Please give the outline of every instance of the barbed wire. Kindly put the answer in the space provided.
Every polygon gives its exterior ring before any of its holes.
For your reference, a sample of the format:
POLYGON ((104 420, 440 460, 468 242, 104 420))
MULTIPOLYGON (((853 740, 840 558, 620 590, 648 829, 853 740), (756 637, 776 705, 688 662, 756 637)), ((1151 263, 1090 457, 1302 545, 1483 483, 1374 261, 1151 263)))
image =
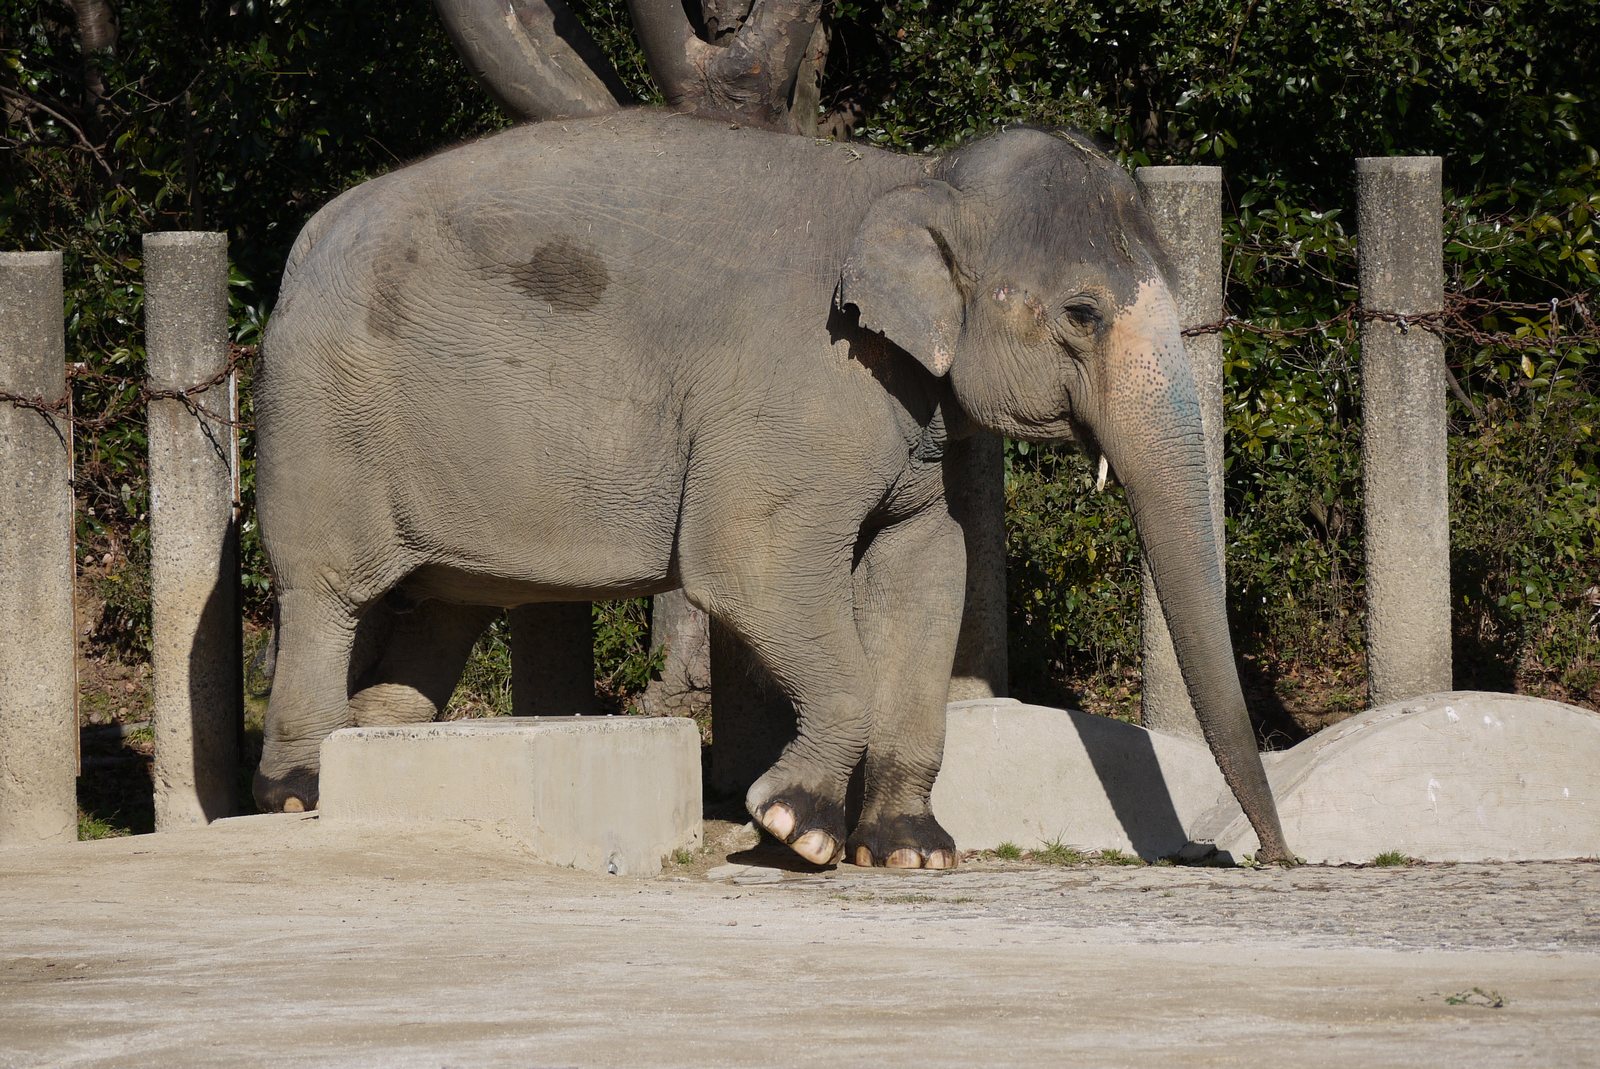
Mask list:
POLYGON ((0 390, 0 401, 9 402, 13 407, 32 410, 59 420, 70 422, 79 430, 100 431, 145 409, 155 400, 177 400, 197 418, 224 426, 250 429, 251 422, 214 411, 201 403, 200 396, 225 383, 241 369, 253 366, 258 353, 257 346, 231 345, 226 365, 207 380, 181 389, 156 388, 138 379, 96 371, 83 363, 69 364, 66 373, 66 391, 55 400, 0 390), (90 383, 107 388, 118 399, 91 415, 82 415, 74 411, 73 390, 77 383, 90 383))
MULTIPOLYGON (((1270 339, 1292 339, 1355 332, 1361 323, 1375 321, 1397 324, 1403 334, 1416 327, 1448 340, 1464 341, 1480 347, 1496 347, 1519 353, 1554 350, 1575 345, 1600 345, 1600 323, 1594 310, 1595 295, 1588 292, 1536 302, 1515 302, 1448 291, 1440 311, 1410 315, 1366 309, 1354 302, 1329 317, 1298 326, 1284 326, 1230 314, 1212 322, 1188 327, 1181 332, 1186 337, 1238 332, 1270 339), (1486 330, 1480 323, 1491 316, 1520 316, 1530 321, 1520 331, 1486 330), (1526 328, 1546 317, 1550 328, 1542 334, 1526 328)), ((254 366, 259 348, 252 345, 232 345, 226 365, 207 380, 181 389, 155 388, 138 379, 96 371, 81 363, 68 366, 66 392, 55 400, 0 391, 0 401, 71 423, 79 430, 94 433, 126 419, 137 418, 153 400, 178 400, 197 418, 220 426, 251 430, 254 422, 214 411, 201 402, 202 395, 227 382, 232 375, 254 366), (77 384, 93 384, 117 399, 90 415, 74 413, 72 395, 77 384)))
POLYGON ((1367 309, 1353 302, 1332 316, 1296 328, 1269 325, 1231 314, 1212 322, 1183 329, 1182 334, 1189 337, 1237 331, 1264 337, 1282 339, 1331 334, 1338 326, 1352 332, 1360 322, 1379 321, 1397 324, 1403 334, 1415 326, 1446 339, 1461 339, 1482 347, 1500 347, 1516 352, 1553 349, 1558 345, 1600 344, 1600 324, 1591 308, 1594 295, 1586 293, 1540 302, 1513 302, 1451 292, 1446 294, 1441 311, 1408 315, 1367 309), (1484 330, 1478 323, 1489 315, 1519 313, 1549 316, 1550 329, 1544 337, 1530 331, 1516 332, 1484 330), (1564 328, 1559 317, 1565 310, 1576 320, 1572 327, 1564 328))

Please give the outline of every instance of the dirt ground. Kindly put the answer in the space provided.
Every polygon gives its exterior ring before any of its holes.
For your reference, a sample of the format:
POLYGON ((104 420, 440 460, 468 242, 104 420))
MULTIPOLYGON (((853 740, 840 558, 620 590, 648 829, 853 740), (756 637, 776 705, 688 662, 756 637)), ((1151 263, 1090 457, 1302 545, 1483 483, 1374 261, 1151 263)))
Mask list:
POLYGON ((0 854, 0 1066, 348 1066, 1139 1065, 1580 1066, 1600 1063, 1600 863, 1270 870, 1106 866, 1058 868, 979 860, 952 874, 776 870, 762 852, 722 855, 739 837, 652 880, 606 878, 544 867, 495 832, 464 827, 399 840, 295 815, 228 820, 208 829, 0 854))

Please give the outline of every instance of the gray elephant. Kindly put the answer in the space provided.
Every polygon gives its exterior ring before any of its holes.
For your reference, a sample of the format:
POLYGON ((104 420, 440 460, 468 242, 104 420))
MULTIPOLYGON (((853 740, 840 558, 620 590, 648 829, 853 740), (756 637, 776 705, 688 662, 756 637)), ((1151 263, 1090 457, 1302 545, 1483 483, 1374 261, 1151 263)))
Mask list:
POLYGON ((944 706, 962 609, 965 546, 946 503, 945 447, 977 427, 1031 441, 1075 439, 1106 458, 1126 491, 1207 741, 1270 859, 1289 858, 1235 672, 1209 509, 1198 400, 1151 226, 1128 175, 1073 134, 1014 127, 938 158, 916 158, 648 110, 523 126, 451 150, 353 189, 319 212, 296 242, 266 339, 257 389, 259 519, 280 589, 281 647, 255 795, 268 810, 315 806, 319 744, 328 733, 397 700, 431 713, 491 607, 651 594, 675 587, 747 640, 796 706, 799 733, 745 799, 759 823, 809 861, 950 868, 958 854, 928 806, 943 747, 944 706), (380 686, 364 690, 348 675, 357 621, 378 601, 398 610, 435 602, 392 635, 380 686), (846 828, 845 785, 864 760, 865 796, 857 826, 846 828))

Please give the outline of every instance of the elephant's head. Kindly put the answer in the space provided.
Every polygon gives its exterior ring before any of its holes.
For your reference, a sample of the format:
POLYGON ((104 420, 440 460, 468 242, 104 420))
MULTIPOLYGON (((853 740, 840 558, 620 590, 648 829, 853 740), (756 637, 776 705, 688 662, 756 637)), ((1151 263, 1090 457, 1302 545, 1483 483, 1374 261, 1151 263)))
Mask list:
POLYGON ((883 333, 937 376, 946 376, 961 407, 975 422, 999 434, 1031 440, 1075 439, 1104 459, 1125 488, 1194 707, 1219 766, 1260 838, 1263 859, 1290 859, 1256 746, 1234 664, 1210 506, 1199 402, 1156 237, 1133 182, 1119 166, 1073 134, 1015 127, 950 154, 931 166, 926 180, 886 193, 869 208, 843 271, 837 301, 857 308, 862 326, 883 333))

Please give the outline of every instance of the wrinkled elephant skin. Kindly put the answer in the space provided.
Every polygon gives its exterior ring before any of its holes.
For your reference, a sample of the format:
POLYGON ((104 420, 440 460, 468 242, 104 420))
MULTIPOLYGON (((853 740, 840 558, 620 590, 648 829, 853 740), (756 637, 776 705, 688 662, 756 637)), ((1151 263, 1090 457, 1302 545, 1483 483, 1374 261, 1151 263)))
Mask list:
POLYGON ((798 709, 799 734, 746 797, 752 815, 809 861, 948 867, 958 856, 927 802, 942 754, 944 704, 963 604, 964 540, 945 503, 945 445, 975 427, 1036 441, 1074 438, 1105 457, 1126 487, 1195 705, 1221 767, 1261 835, 1264 857, 1287 856, 1234 671, 1211 527, 1196 394, 1149 222, 1128 175, 1073 135, 1014 127, 939 158, 915 158, 645 110, 519 127, 444 153, 346 192, 311 220, 291 253, 257 388, 259 516, 280 589, 281 643, 256 797, 268 809, 315 806, 318 746, 327 733, 393 705, 425 717, 441 703, 492 607, 651 594, 675 587, 750 643, 798 709), (393 689, 422 650, 444 650, 453 663, 410 679, 411 700, 364 690, 349 668, 357 621, 378 603, 396 623, 380 685, 393 689), (845 827, 845 784, 864 760, 866 793, 857 827, 845 827))

